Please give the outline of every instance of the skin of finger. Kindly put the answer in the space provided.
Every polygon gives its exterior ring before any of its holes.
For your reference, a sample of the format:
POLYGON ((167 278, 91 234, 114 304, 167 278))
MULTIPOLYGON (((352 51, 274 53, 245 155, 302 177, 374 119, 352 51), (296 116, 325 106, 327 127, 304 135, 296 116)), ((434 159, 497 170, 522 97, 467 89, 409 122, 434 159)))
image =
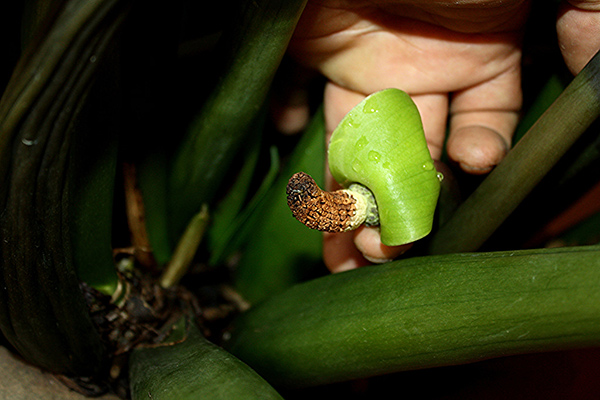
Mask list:
POLYGON ((273 106, 271 110, 271 115, 278 132, 287 135, 293 135, 302 132, 306 127, 310 118, 310 110, 308 104, 298 104, 294 105, 290 104, 285 104, 282 106, 273 106))
POLYGON ((337 126, 347 113, 349 112, 367 96, 362 93, 356 92, 340 86, 330 81, 325 85, 324 94, 324 113, 327 143, 329 143, 331 135, 337 126))
POLYGON ((411 97, 417 107, 421 116, 424 131, 428 147, 432 158, 438 160, 440 160, 445 139, 448 111, 448 96, 443 92, 438 94, 431 94, 411 95, 411 97))
POLYGON ((476 175, 485 174, 491 171, 495 165, 499 164, 508 152, 508 147, 505 142, 497 132, 483 126, 469 126, 463 128, 452 136, 448 143, 448 148, 452 159, 459 164, 462 170, 468 173, 476 175))
POLYGON ((563 55, 566 65, 573 74, 577 74, 587 63, 600 48, 600 2, 596 1, 571 1, 572 4, 564 3, 559 13, 556 26, 559 46, 563 55))
POLYGON ((572 6, 579 9, 583 10, 592 11, 600 11, 600 0, 568 0, 568 3, 572 6))
POLYGON ((391 261, 405 252, 412 247, 412 243, 398 246, 387 246, 381 243, 380 230, 376 227, 370 227, 362 226, 354 232, 354 243, 356 247, 363 255, 366 259, 373 263, 383 263, 391 261))
POLYGON ((354 231, 340 233, 323 233, 323 260, 325 265, 331 273, 336 273, 354 269, 364 266, 370 265, 370 262, 365 259, 357 248, 354 243, 354 231))
MULTIPOLYGON (((519 119, 519 111, 522 105, 522 93, 520 83, 520 68, 516 66, 510 70, 494 79, 457 93, 453 97, 451 103, 450 134, 447 145, 447 150, 450 158, 461 165, 466 172, 475 173, 486 173, 501 161, 509 150, 513 135, 519 119)), ((520 64, 520 57, 515 57, 515 64, 520 64)))
POLYGON ((411 12, 415 8, 393 2, 387 2, 380 7, 369 6, 355 7, 354 2, 346 4, 349 9, 327 7, 332 2, 322 1, 311 1, 308 5, 324 3, 322 8, 311 6, 313 18, 302 18, 290 46, 291 53, 298 61, 318 70, 337 84, 363 94, 368 94, 390 87, 401 88, 412 95, 427 93, 451 92, 466 88, 497 75, 497 71, 506 68, 499 62, 507 51, 512 51, 514 42, 518 40, 527 12, 526 1, 504 1, 501 6, 490 8, 482 2, 480 11, 489 16, 487 20, 500 25, 501 31, 489 31, 481 27, 472 34, 459 31, 473 20, 461 17, 462 13, 471 11, 468 6, 434 7, 436 11, 424 13, 435 20, 425 21, 411 12), (454 15, 453 24, 438 24, 439 20, 445 18, 437 13, 454 15), (518 7, 509 13, 504 13, 510 8, 509 3, 518 7))

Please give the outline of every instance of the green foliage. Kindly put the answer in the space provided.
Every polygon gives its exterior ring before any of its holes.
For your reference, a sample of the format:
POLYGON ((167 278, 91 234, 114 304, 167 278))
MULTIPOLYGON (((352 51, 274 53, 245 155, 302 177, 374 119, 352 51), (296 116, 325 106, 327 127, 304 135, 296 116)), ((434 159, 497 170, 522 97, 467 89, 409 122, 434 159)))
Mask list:
POLYGON ((252 146, 247 153, 247 157, 238 177, 225 198, 219 202, 218 207, 213 216, 213 225, 210 231, 209 243, 210 265, 218 265, 223 263, 238 250, 241 244, 246 242, 253 230, 247 220, 253 215, 261 212, 256 210, 263 203, 265 196, 272 195, 271 187, 280 170, 279 157, 276 147, 270 147, 270 167, 260 186, 255 193, 251 193, 251 185, 256 173, 256 164, 261 152, 261 140, 258 138, 252 142, 252 146))
POLYGON ((461 206, 452 217, 433 237, 430 248, 431 253, 436 254, 477 250, 516 208, 586 130, 600 115, 600 97, 597 89, 600 84, 600 54, 597 54, 575 78, 550 107, 519 141, 502 162, 461 206))
POLYGON ((130 362, 131 396, 133 400, 149 399, 181 400, 192 399, 222 400, 281 399, 278 393, 263 379, 245 364, 224 350, 205 339, 197 327, 192 325, 185 340, 153 347, 139 348, 133 351, 130 362))
POLYGON ((285 387, 304 387, 393 372, 457 364, 512 354, 563 349, 581 346, 596 346, 600 344, 600 296, 595 289, 600 283, 600 251, 597 246, 565 249, 460 254, 438 256, 416 257, 377 266, 331 275, 298 285, 283 293, 272 297, 243 315, 233 325, 232 338, 225 346, 274 384, 285 387))
MULTIPOLYGON (((510 222, 509 215, 532 201, 544 224, 552 218, 538 204, 548 202, 547 193, 585 191, 598 180, 593 173, 600 163, 600 140, 592 125, 600 113, 598 54, 566 88, 553 76, 544 87, 518 131, 515 148, 456 210, 454 193, 444 187, 437 206, 445 214, 416 251, 395 262, 324 277, 320 233, 308 229, 294 219, 286 204, 285 186, 292 173, 306 171, 322 186, 324 181, 325 133, 321 108, 291 152, 272 139, 268 108, 273 80, 306 0, 229 1, 200 10, 191 2, 181 2, 166 11, 164 30, 154 30, 159 7, 122 0, 39 1, 24 4, 31 21, 22 28, 24 49, 0 103, 0 331, 25 359, 49 370, 78 377, 96 374, 111 360, 88 313, 80 288, 80 280, 109 295, 118 285, 111 248, 128 235, 119 204, 118 157, 135 162, 146 211, 147 232, 159 267, 181 261, 182 266, 163 286, 173 286, 191 260, 199 261, 196 276, 203 280, 206 269, 232 275, 231 284, 252 307, 233 320, 227 351, 207 341, 192 323, 188 338, 166 344, 139 347, 132 352, 130 378, 133 398, 280 398, 271 385, 287 388, 304 387, 402 371, 473 362, 490 357, 600 345, 599 309, 600 259, 597 247, 525 250, 517 232, 538 228, 530 219, 510 222), (182 54, 197 46, 204 69, 181 75, 180 81, 198 90, 193 99, 177 97, 167 90, 169 69, 153 66, 175 50, 179 29, 190 42, 178 47, 182 54), (500 227, 515 237, 508 252, 492 236, 500 227), (156 32, 134 56, 128 53, 149 33, 156 32), (177 243, 184 243, 184 256, 171 259, 177 243), (180 17, 179 5, 203 15, 180 17), (183 20, 202 22, 200 27, 183 26, 183 20), (155 85, 161 86, 151 100, 144 101, 155 85), (207 228, 201 253, 193 254, 207 228), (484 242, 492 252, 478 252, 484 242)), ((559 238, 566 243, 598 243, 597 213, 559 238)), ((383 189, 405 169, 371 180, 383 189)), ((347 117, 366 125, 383 123, 367 114, 347 117)), ((342 180, 357 166, 350 161, 343 173, 334 167, 334 175, 342 180)), ((382 124, 393 131, 405 123, 393 117, 382 124)), ((380 201, 392 215, 398 196, 380 201)), ((405 154, 383 140, 395 159, 405 154)), ((414 193, 412 186, 393 190, 403 196, 414 193)), ((439 187, 434 169, 428 170, 428 179, 439 187)), ((379 148, 364 147, 363 160, 379 148)), ((416 165, 429 167, 429 158, 420 158, 416 165)), ((370 156, 384 166, 383 154, 370 156)), ((373 172, 362 164, 363 176, 373 172)))
POLYGON ((8 341, 29 361, 52 371, 77 376, 98 374, 106 364, 106 351, 92 322, 79 285, 78 274, 107 292, 115 288, 117 279, 112 260, 111 238, 112 212, 112 188, 114 184, 116 147, 114 136, 105 134, 101 128, 114 128, 114 109, 108 109, 98 130, 87 125, 99 116, 87 107, 95 103, 97 93, 91 86, 107 56, 116 31, 120 26, 126 11, 118 1, 72 1, 55 15, 47 15, 44 34, 30 43, 14 72, 0 103, 0 225, 2 229, 0 248, 0 329, 8 341), (92 142, 95 147, 92 153, 85 142, 92 142))
POLYGON ((330 170, 334 179, 346 188, 353 183, 361 184, 373 192, 378 207, 382 244, 393 246, 415 242, 430 233, 440 189, 440 182, 425 140, 421 118, 416 106, 408 94, 398 89, 387 89, 370 95, 357 105, 347 114, 334 131, 330 141, 328 156, 330 170))
POLYGON ((227 173, 229 166, 241 145, 246 141, 253 126, 260 121, 260 111, 269 91, 271 82, 280 63, 306 0, 283 1, 279 0, 263 0, 242 3, 238 18, 232 18, 229 30, 224 33, 222 47, 226 55, 223 74, 177 149, 169 175, 167 199, 168 212, 171 219, 170 227, 173 238, 180 234, 190 217, 198 211, 198 204, 210 203, 227 173))
MULTIPOLYGON (((203 92, 200 97, 204 100, 201 108, 176 146, 173 155, 158 154, 146 160, 142 165, 140 182, 146 205, 148 234, 160 265, 167 262, 178 239, 191 217, 199 211, 199 204, 212 205, 225 180, 230 174, 243 143, 256 139, 256 132, 261 130, 264 117, 263 106, 269 92, 271 83, 284 54, 296 23, 307 0, 282 1, 278 0, 262 0, 251 2, 242 2, 228 20, 214 53, 208 55, 211 65, 218 67, 218 78, 207 96, 203 92)), ((213 81, 215 77, 209 76, 207 80, 213 81)))
POLYGON ((247 218, 239 234, 245 241, 242 254, 235 271, 235 286, 245 298, 253 303, 262 300, 318 273, 323 268, 321 260, 322 254, 321 248, 322 236, 320 232, 310 230, 293 218, 287 205, 285 188, 290 176, 297 171, 306 171, 322 186, 324 179, 325 137, 323 114, 319 111, 295 148, 292 154, 267 194, 247 218))

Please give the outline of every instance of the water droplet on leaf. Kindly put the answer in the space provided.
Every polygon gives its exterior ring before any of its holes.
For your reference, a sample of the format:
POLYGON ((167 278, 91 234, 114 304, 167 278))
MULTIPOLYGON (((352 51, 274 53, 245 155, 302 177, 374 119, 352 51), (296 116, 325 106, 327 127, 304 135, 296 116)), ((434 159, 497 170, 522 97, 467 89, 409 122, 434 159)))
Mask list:
POLYGON ((430 161, 426 161, 422 166, 423 169, 427 171, 429 171, 433 170, 434 166, 432 162, 430 161))
POLYGON ((357 151, 365 147, 369 142, 366 136, 361 136, 361 138, 356 142, 355 147, 357 151))
POLYGON ((370 114, 379 112, 379 108, 378 101, 374 98, 368 98, 363 107, 363 113, 365 113, 370 114))
POLYGON ((368 153, 368 157, 369 161, 378 162, 379 162, 381 155, 376 151, 372 150, 368 153))
POLYGON ((356 128, 360 127, 360 122, 356 121, 352 118, 352 115, 349 115, 346 119, 347 126, 354 128, 356 128))

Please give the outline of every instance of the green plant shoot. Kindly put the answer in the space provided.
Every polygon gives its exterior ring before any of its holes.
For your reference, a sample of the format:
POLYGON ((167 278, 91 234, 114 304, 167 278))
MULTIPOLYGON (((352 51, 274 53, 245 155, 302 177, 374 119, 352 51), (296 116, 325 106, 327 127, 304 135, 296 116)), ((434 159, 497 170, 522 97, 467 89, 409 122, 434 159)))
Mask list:
POLYGON ((410 97, 403 91, 396 89, 387 89, 368 96, 347 114, 333 133, 329 148, 328 158, 331 174, 342 186, 347 187, 354 183, 358 183, 368 188, 374 195, 378 208, 382 242, 387 245, 398 245, 413 242, 429 234, 432 228, 434 213, 439 193, 441 175, 435 170, 433 161, 427 147, 419 112, 410 97))

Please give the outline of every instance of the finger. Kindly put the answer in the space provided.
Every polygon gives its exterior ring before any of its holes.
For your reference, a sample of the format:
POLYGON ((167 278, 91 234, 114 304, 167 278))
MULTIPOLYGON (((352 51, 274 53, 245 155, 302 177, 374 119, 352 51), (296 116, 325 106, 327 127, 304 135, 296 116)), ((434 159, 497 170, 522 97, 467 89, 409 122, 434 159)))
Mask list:
POLYGON ((279 132, 289 135, 299 133, 304 130, 307 125, 310 118, 309 97, 307 88, 315 73, 299 66, 297 64, 284 60, 278 72, 277 83, 274 88, 270 106, 271 115, 274 125, 279 132))
POLYGON ((448 112, 448 94, 426 94, 410 95, 418 109, 421 116, 424 131, 431 157, 437 160, 441 158, 446 131, 448 112))
POLYGON ((464 171, 475 174, 487 173, 504 158, 510 147, 513 135, 518 122, 518 117, 522 102, 522 96, 520 84, 520 69, 515 67, 491 80, 467 89, 455 93, 452 98, 450 106, 450 134, 447 144, 447 151, 450 158, 459 164, 464 171))
POLYGON ((271 107, 271 114, 276 129, 280 132, 286 135, 291 135, 299 133, 305 129, 310 118, 310 110, 306 91, 299 89, 286 93, 286 98, 278 98, 273 103, 271 107))
POLYGON ((378 227, 370 227, 362 226, 356 230, 354 236, 354 243, 356 247, 362 254, 365 259, 375 264, 383 263, 391 261, 405 252, 412 247, 412 243, 399 246, 387 246, 381 243, 380 231, 378 227))
POLYGON ((323 233, 323 259, 326 266, 332 273, 340 272, 358 268, 371 264, 362 255, 360 251, 355 247, 353 238, 355 233, 351 231, 342 233, 323 233))
POLYGON ((349 112, 367 96, 361 93, 350 90, 331 82, 328 82, 325 87, 324 96, 324 115, 327 138, 326 136, 327 144, 332 133, 347 113, 349 112))
POLYGON ((596 1, 573 0, 568 3, 564 3, 560 11, 557 21, 557 30, 558 42, 566 64, 573 74, 577 74, 587 63, 600 48, 600 2, 596 1))

